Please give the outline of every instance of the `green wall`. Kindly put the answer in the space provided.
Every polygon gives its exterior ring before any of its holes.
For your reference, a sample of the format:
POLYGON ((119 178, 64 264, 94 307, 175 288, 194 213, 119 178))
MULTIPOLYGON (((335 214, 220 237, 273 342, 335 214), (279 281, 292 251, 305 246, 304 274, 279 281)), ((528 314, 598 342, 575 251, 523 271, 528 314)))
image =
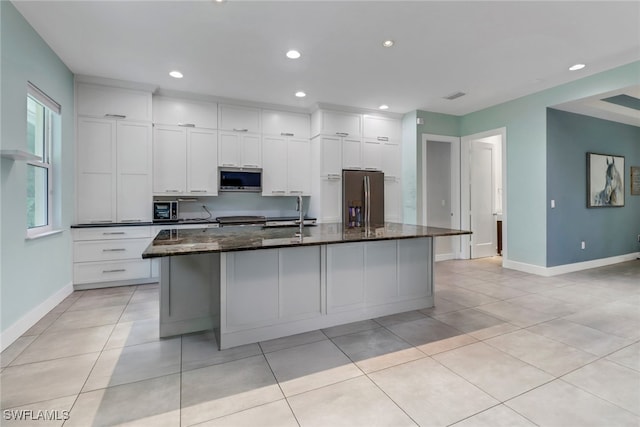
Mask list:
POLYGON ((0 1, 0 20, 1 126, 0 133, 2 149, 26 149, 26 109, 27 81, 32 82, 62 106, 62 143, 55 147, 53 154, 54 168, 54 200, 56 204, 54 216, 56 228, 64 229, 62 233, 33 240, 26 240, 26 168, 24 163, 2 158, 0 167, 1 185, 1 206, 0 297, 1 301, 0 331, 5 331, 25 315, 72 282, 72 261, 71 238, 69 228, 73 218, 74 196, 74 82, 72 73, 8 1, 0 1))

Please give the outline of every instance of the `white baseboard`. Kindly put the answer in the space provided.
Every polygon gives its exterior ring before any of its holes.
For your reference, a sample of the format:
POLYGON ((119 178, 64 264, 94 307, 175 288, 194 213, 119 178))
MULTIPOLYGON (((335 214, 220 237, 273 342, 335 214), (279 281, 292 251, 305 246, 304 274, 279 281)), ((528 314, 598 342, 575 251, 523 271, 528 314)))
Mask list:
POLYGON ((537 275, 549 277, 593 268, 601 267, 637 259, 640 255, 640 252, 636 252, 623 255, 587 261, 568 264, 551 267, 544 267, 505 259, 503 262, 503 267, 537 275))
POLYGON ((73 284, 70 282, 36 307, 31 310, 10 326, 0 333, 0 351, 4 350, 23 334, 39 321, 45 315, 54 308, 68 296, 73 292, 73 284))

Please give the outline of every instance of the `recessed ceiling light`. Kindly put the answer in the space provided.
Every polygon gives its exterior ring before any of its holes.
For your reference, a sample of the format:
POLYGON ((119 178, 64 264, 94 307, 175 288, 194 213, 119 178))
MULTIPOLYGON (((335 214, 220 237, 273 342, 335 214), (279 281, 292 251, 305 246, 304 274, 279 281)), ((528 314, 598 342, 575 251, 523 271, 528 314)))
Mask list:
POLYGON ((379 108, 381 110, 386 110, 390 107, 388 105, 384 104, 382 105, 380 105, 379 108))
POLYGON ((392 40, 385 40, 382 44, 382 46, 388 48, 393 46, 395 42, 392 40))
POLYGON ((301 55, 299 51, 295 50, 289 50, 286 54, 287 58, 292 59, 296 59, 300 58, 301 55))
POLYGON ((306 95, 306 93, 302 91, 299 91, 295 93, 295 96, 301 98, 305 97, 306 95))
POLYGON ((579 63, 569 67, 570 72, 571 71, 574 71, 579 70, 585 68, 585 64, 581 64, 579 63))
POLYGON ((183 78, 183 74, 179 71, 175 70, 169 73, 170 76, 177 79, 183 78))
POLYGON ((226 1, 227 0, 215 0, 215 2, 220 3, 222 3, 226 1))

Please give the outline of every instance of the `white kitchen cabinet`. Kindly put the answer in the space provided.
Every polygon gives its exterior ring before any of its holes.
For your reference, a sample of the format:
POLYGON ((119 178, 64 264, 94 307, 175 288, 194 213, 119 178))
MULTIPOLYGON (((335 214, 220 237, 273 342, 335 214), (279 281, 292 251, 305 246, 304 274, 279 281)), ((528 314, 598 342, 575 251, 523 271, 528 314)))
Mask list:
POLYGON ((276 137, 264 136, 263 141, 263 196, 310 195, 311 191, 311 149, 310 140, 287 137, 276 137))
POLYGON ((326 176, 320 178, 320 195, 319 193, 320 204, 318 208, 318 221, 322 223, 342 223, 342 213, 341 209, 342 203, 342 179, 340 175, 335 176, 326 176))
POLYGON ((208 196, 217 195, 218 186, 217 159, 218 154, 217 137, 217 132, 209 129, 187 128, 182 127, 157 125, 154 129, 154 139, 153 162, 154 171, 153 192, 158 195, 175 195, 208 196))
POLYGON ((262 132, 264 136, 268 135, 277 136, 292 137, 306 139, 310 137, 310 116, 307 114, 286 112, 271 110, 262 110, 262 132))
POLYGON ((226 262, 223 296, 226 303, 223 310, 222 329, 227 333, 253 329, 260 326, 282 324, 295 320, 321 316, 321 282, 319 274, 321 259, 319 246, 306 247, 235 252, 225 254, 226 262))
POLYGON ((219 131, 218 136, 219 147, 218 156, 218 165, 225 167, 250 167, 257 168, 262 166, 262 158, 261 139, 260 135, 240 132, 219 131))
POLYGON ((428 261, 432 259, 432 241, 428 238, 420 238, 416 239, 403 239, 398 241, 398 276, 399 298, 408 299, 419 297, 428 297, 433 295, 433 272, 428 261))
POLYGON ((188 128, 186 133, 187 139, 187 193, 191 195, 199 195, 214 196, 218 194, 218 153, 217 132, 206 129, 198 129, 188 128))
POLYGON ((261 134, 262 131, 261 126, 261 118, 260 109, 256 108, 220 104, 218 108, 219 117, 218 122, 218 126, 219 130, 261 134))
POLYGON ((384 304, 398 299, 399 293, 398 284, 397 253, 397 241, 387 241, 367 242, 365 245, 365 266, 364 271, 366 287, 365 296, 365 300, 368 305, 384 304))
POLYGON ((287 182, 288 178, 287 163, 287 141, 285 137, 277 137, 263 136, 263 153, 262 196, 286 196, 288 187, 287 182))
POLYGON ((382 170, 385 174, 385 176, 392 176, 398 178, 402 175, 402 170, 401 147, 399 144, 392 142, 384 142, 381 147, 382 155, 382 170))
POLYGON ((117 213, 116 206, 116 191, 117 187, 116 176, 116 122, 113 120, 79 117, 77 125, 77 191, 76 222, 81 223, 108 223, 115 222, 117 213))
POLYGON ((334 135, 344 137, 350 136, 351 137, 359 138, 362 133, 362 116, 359 114, 333 111, 323 110, 316 110, 312 116, 312 136, 316 136, 321 134, 328 135, 334 135))
POLYGON ((135 222, 146 222, 152 220, 152 196, 151 192, 152 186, 152 134, 150 124, 118 121, 117 126, 117 163, 116 167, 117 175, 117 213, 116 218, 118 223, 135 222))
POLYGON ((125 227, 102 227, 80 228, 73 229, 73 283, 75 289, 85 289, 108 286, 129 284, 148 283, 156 281, 151 275, 151 264, 149 260, 142 259, 141 255, 151 241, 150 226, 129 226, 125 227))
POLYGON ((102 118, 106 118, 123 119, 137 121, 152 121, 152 96, 150 92, 83 83, 77 83, 77 100, 76 113, 80 116, 88 116, 102 118))
POLYGON ((370 138, 379 139, 382 141, 399 141, 401 138, 401 121, 398 119, 377 116, 365 115, 363 117, 363 134, 364 138, 370 138))
POLYGON ((218 129, 218 107, 216 103, 191 100, 160 96, 154 96, 152 101, 153 109, 153 122, 156 124, 192 127, 203 129, 218 129))
POLYGON ((364 307, 365 300, 364 253, 364 245, 360 243, 348 243, 346 244, 327 245, 326 252, 327 308, 327 313, 333 313, 343 311, 350 311, 364 307))
POLYGON ((314 143, 320 143, 320 175, 325 176, 332 175, 341 176, 342 168, 342 139, 338 137, 320 136, 314 143))
POLYGON ((186 129, 173 126, 154 126, 153 151, 153 193, 159 195, 176 195, 186 193, 186 168, 187 164, 186 135, 186 129))
POLYGON ((362 147, 362 163, 363 169, 368 170, 373 170, 382 171, 382 153, 383 149, 382 146, 382 142, 376 139, 364 139, 362 147))
POLYGON ((109 119, 99 119, 87 117, 79 117, 77 127, 78 142, 77 147, 77 208, 76 223, 146 222, 151 220, 151 170, 149 161, 151 154, 151 124, 109 119))
POLYGON ((311 147, 309 139, 288 138, 287 143, 287 190, 290 195, 310 195, 311 191, 311 147))
POLYGON ((360 139, 348 138, 342 138, 341 145, 342 143, 342 169, 362 169, 362 142, 360 139))

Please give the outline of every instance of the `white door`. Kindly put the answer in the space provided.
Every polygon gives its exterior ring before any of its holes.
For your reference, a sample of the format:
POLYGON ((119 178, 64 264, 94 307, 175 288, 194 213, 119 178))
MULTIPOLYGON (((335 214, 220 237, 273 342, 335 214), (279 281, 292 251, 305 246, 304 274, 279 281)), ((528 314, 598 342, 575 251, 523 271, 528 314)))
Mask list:
POLYGON ((197 195, 218 195, 218 153, 217 134, 214 130, 200 129, 188 129, 187 136, 187 193, 197 195))
POLYGON ((299 139, 289 138, 287 145, 287 166, 286 170, 287 176, 287 189, 289 194, 296 195, 301 194, 306 195, 310 195, 311 191, 311 147, 309 139, 299 139))
POLYGON ((287 189, 287 140, 283 137, 277 137, 265 136, 263 139, 263 184, 262 196, 285 196, 287 189))
POLYGON ((117 124, 117 222, 147 222, 152 220, 152 169, 151 165, 152 151, 152 128, 150 123, 140 123, 120 121, 117 124))
POLYGON ((471 227, 472 234, 471 239, 471 258, 477 258, 493 256, 497 255, 496 226, 494 191, 495 185, 494 181, 495 173, 494 169, 496 150, 494 144, 475 140, 470 142, 470 205, 471 227))
POLYGON ((154 128, 153 149, 153 192, 156 194, 164 194, 173 195, 185 193, 186 189, 186 128, 167 126, 157 126, 154 128))

